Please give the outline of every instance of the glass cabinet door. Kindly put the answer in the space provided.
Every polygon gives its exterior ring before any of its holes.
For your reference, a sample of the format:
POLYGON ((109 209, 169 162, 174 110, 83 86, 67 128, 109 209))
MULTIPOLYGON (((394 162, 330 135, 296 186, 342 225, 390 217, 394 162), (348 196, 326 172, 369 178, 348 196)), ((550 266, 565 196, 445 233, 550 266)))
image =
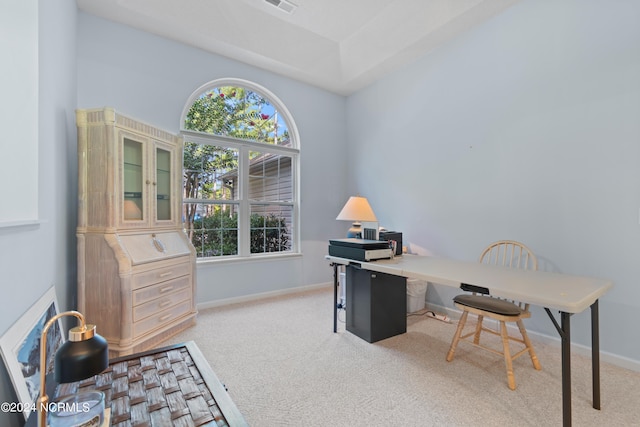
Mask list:
POLYGON ((161 148, 156 148, 156 201, 156 220, 161 221, 172 220, 171 209, 171 152, 161 148))
POLYGON ((124 193, 123 212, 125 221, 140 220, 144 219, 143 186, 144 181, 143 154, 143 144, 137 141, 126 138, 124 138, 123 145, 123 153, 124 193))

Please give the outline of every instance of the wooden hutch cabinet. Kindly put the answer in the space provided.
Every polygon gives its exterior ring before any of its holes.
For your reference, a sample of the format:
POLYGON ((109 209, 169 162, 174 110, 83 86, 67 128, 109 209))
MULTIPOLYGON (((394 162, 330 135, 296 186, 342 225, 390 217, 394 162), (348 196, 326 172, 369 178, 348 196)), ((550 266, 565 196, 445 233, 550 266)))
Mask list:
POLYGON ((78 137, 78 222, 77 233, 78 255, 78 308, 108 341, 111 358, 145 350, 195 323, 195 250, 182 229, 182 138, 122 115, 111 108, 76 111, 78 137))

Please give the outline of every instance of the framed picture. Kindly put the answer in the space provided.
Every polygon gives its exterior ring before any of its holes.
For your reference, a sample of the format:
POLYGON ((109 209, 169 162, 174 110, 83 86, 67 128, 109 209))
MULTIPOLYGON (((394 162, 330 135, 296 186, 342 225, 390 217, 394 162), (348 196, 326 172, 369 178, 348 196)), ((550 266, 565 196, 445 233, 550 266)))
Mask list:
MULTIPOLYGON (((23 414, 26 420, 35 406, 40 390, 40 343, 42 331, 47 321, 54 317, 58 312, 58 306, 54 287, 51 287, 0 339, 0 348, 5 365, 10 376, 17 395, 19 407, 23 410, 23 414)), ((53 372, 54 358, 55 353, 64 342, 61 319, 58 319, 49 329, 47 333, 47 349, 46 372, 49 373, 53 372)))

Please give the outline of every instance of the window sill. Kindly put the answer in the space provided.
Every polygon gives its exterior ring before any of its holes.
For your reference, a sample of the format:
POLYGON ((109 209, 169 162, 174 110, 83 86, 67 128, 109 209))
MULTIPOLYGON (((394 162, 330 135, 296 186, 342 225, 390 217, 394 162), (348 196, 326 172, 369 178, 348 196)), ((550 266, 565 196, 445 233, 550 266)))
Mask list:
POLYGON ((196 263, 199 266, 203 266, 221 264, 235 264, 263 262, 279 261, 294 258, 298 258, 302 257, 302 253, 296 253, 276 254, 256 255, 245 257, 229 257, 219 258, 197 259, 196 263))

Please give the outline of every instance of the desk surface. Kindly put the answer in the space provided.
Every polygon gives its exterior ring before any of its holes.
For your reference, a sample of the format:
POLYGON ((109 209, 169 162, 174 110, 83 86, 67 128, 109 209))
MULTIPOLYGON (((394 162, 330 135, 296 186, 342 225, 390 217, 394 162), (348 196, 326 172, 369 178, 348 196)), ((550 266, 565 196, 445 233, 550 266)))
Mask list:
POLYGON ((613 286, 612 280, 569 275, 557 273, 514 269, 468 261, 462 261, 435 257, 411 255, 404 255, 390 260, 382 260, 363 262, 329 256, 324 257, 334 263, 347 265, 351 263, 359 264, 364 269, 423 280, 448 286, 457 287, 464 283, 487 288, 492 296, 517 300, 544 307, 570 313, 581 312, 589 307, 613 286))

